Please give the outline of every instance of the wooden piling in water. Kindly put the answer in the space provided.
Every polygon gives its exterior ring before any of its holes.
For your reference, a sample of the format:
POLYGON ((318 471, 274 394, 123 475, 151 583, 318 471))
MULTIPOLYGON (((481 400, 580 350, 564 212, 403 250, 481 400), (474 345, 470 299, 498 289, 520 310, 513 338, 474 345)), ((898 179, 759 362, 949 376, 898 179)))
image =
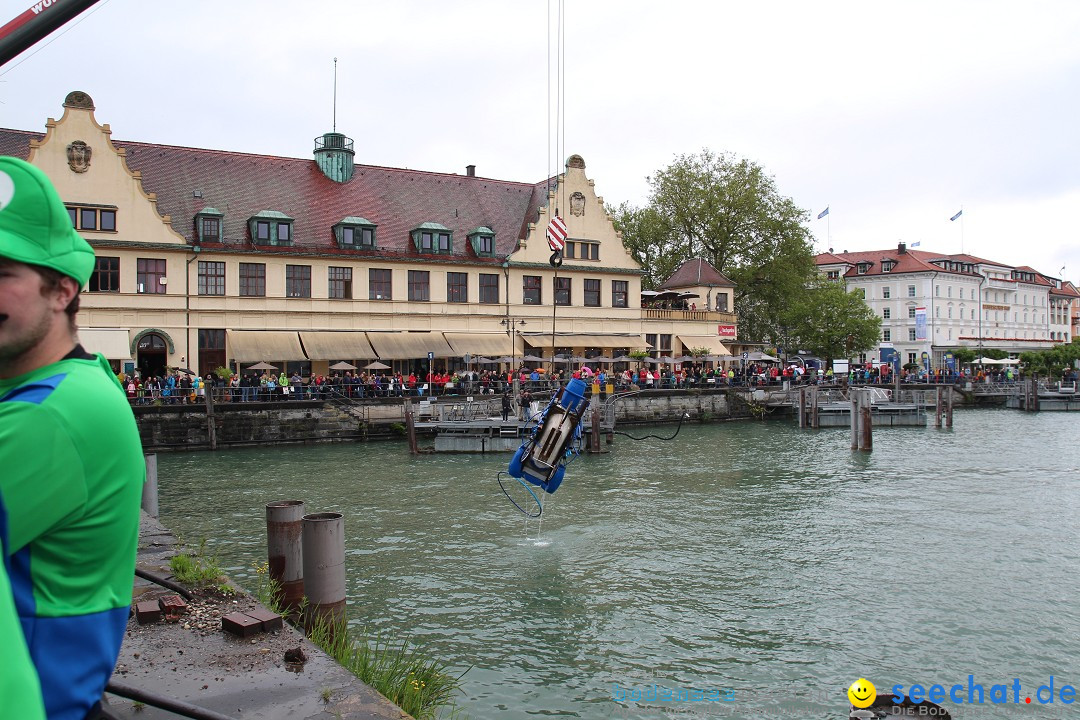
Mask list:
POLYGON ((594 404, 592 411, 592 420, 590 430, 590 452, 597 453, 601 452, 600 433, 600 413, 598 405, 594 404))
POLYGON ((873 442, 872 437, 873 432, 871 395, 869 390, 863 390, 861 399, 862 403, 861 412, 861 429, 860 450, 868 452, 872 451, 873 442))
POLYGON ((405 414, 406 428, 409 448, 411 454, 419 454, 416 438, 416 433, 414 417, 411 404, 406 402, 405 414))
POLYGON ((211 450, 217 450, 216 425, 214 407, 212 396, 211 388, 205 388, 204 393, 208 431, 209 446, 211 450))
POLYGON ((936 389, 935 418, 935 428, 940 428, 942 425, 943 403, 943 396, 942 389, 939 385, 936 389))
POLYGON ((947 390, 946 411, 946 428, 953 428, 954 389, 952 386, 949 386, 947 390))
POLYGON ((859 392, 854 389, 849 389, 849 398, 851 407, 850 411, 851 431, 851 450, 858 450, 860 437, 859 427, 860 421, 860 412, 859 392))

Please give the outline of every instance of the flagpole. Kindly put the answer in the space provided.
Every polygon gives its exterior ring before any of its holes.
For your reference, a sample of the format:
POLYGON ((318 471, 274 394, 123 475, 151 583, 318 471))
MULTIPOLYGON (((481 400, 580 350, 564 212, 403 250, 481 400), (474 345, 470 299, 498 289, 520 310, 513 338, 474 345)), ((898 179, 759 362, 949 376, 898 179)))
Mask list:
POLYGON ((963 206, 961 203, 960 208, 960 255, 963 255, 963 206))

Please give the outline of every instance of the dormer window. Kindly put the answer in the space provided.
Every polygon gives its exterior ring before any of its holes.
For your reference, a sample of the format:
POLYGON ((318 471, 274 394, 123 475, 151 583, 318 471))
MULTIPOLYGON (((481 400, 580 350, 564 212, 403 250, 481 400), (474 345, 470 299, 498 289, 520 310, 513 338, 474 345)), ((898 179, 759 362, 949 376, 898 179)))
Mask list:
POLYGON ((292 227, 293 219, 281 212, 270 210, 264 210, 249 218, 249 230, 254 243, 260 245, 284 246, 292 245, 292 227))
POLYGON ((437 223, 425 223, 414 229, 411 233, 414 246, 418 252, 426 254, 452 254, 452 233, 450 229, 437 223))
POLYGON ((870 263, 861 262, 856 265, 857 274, 861 275, 866 273, 870 267, 870 263))
POLYGON ((215 208, 207 207, 195 214, 195 224, 196 238, 197 242, 201 242, 217 243, 221 242, 222 233, 221 229, 223 214, 215 208))
POLYGON ((478 227, 467 235, 474 252, 480 256, 494 256, 495 252, 494 232, 489 227, 478 227))
POLYGON ((890 273, 894 265, 894 262, 890 260, 883 260, 881 264, 881 269, 883 273, 890 273))
POLYGON ((350 217, 344 218, 333 227, 338 246, 343 249, 366 250, 376 250, 376 242, 375 235, 376 225, 362 217, 350 217))

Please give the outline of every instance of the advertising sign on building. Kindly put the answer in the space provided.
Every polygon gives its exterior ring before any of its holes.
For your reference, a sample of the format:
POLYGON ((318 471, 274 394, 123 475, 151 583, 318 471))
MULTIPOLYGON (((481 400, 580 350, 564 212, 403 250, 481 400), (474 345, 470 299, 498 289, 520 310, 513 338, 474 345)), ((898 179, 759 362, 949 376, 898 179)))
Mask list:
POLYGON ((926 307, 915 307, 915 320, 916 340, 927 340, 927 326, 926 307))
POLYGON ((718 335, 720 339, 736 339, 736 325, 732 324, 720 324, 718 327, 718 335))

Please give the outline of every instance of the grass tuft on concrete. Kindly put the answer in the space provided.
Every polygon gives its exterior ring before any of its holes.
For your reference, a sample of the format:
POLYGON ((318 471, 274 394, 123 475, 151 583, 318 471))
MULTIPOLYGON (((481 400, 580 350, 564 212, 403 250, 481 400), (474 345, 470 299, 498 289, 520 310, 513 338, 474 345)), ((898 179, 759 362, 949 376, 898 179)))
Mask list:
POLYGON ((377 637, 373 639, 350 629, 345 621, 334 623, 317 617, 311 624, 310 639, 361 680, 376 689, 403 710, 418 720, 434 720, 439 717, 463 718, 455 703, 455 697, 461 690, 460 680, 464 673, 455 677, 443 663, 427 655, 424 651, 407 640, 393 641, 377 637))

